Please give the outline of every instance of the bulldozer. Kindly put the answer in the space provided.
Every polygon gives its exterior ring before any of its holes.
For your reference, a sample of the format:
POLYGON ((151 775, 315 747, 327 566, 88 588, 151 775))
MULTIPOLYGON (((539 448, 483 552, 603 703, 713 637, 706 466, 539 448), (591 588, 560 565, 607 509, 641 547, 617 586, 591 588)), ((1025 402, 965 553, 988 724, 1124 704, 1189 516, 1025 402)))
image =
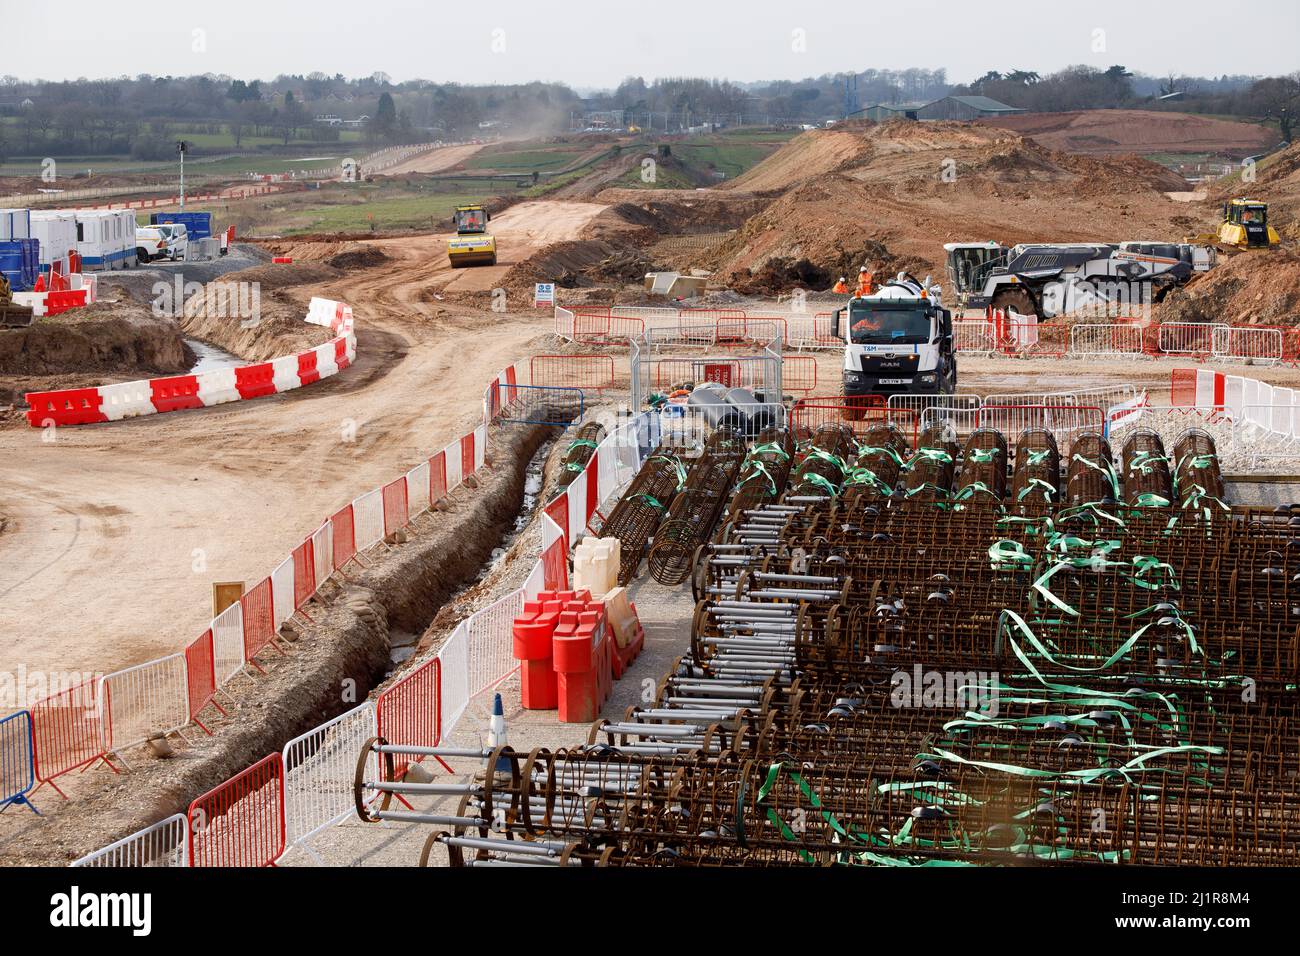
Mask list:
POLYGON ((1224 203, 1222 220, 1216 233, 1203 234, 1189 241, 1209 242, 1226 251, 1254 248, 1266 248, 1280 244, 1280 236, 1267 221, 1268 207, 1266 202, 1245 198, 1234 198, 1224 203))
POLYGON ((495 238, 487 232, 487 224, 491 216, 481 204, 457 205, 452 221, 457 235, 448 241, 447 250, 449 261, 453 268, 471 265, 495 265, 497 260, 495 238))
POLYGON ((0 327, 24 327, 32 325, 33 311, 30 306, 14 305, 11 286, 7 277, 0 273, 0 327))

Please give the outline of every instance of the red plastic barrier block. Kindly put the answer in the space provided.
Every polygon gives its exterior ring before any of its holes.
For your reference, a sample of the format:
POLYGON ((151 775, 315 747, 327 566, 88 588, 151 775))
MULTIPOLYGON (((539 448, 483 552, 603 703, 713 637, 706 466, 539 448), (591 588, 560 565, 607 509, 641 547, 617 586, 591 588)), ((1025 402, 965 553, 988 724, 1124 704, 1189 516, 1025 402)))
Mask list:
POLYGON ((96 387, 27 393, 25 397, 30 407, 26 415, 31 426, 40 428, 52 423, 56 425, 66 425, 104 422, 108 420, 101 410, 103 399, 96 387))
POLYGON ((290 264, 293 262, 293 258, 289 256, 274 256, 271 261, 275 264, 290 264))
POLYGON ((317 354, 314 350, 298 353, 298 377, 303 386, 316 382, 321 378, 317 365, 317 354))
POLYGON ((235 368, 236 378, 236 388, 242 399, 249 399, 276 393, 273 367, 271 363, 265 362, 235 368))
POLYGON ((75 308, 83 307, 86 303, 86 290, 48 292, 46 298, 46 314, 50 316, 57 315, 75 308))
POLYGON ((264 579, 243 595, 240 599, 242 616, 245 656, 245 661, 252 661, 258 653, 273 641, 275 635, 273 611, 273 592, 270 577, 264 579))
POLYGON ((335 351, 335 363, 340 371, 348 367, 350 363, 347 353, 347 345, 346 338, 342 337, 333 340, 335 351))
POLYGON ((521 702, 524 709, 543 710, 555 709, 558 705, 558 678, 553 666, 552 653, 552 639, 559 615, 553 610, 545 611, 541 602, 530 601, 525 603, 523 614, 514 621, 512 626, 514 657, 521 661, 521 702))
POLYGON ((150 380, 151 400, 158 412, 165 412, 203 407, 203 403, 198 394, 198 387, 197 377, 193 375, 185 375, 154 379, 150 380))

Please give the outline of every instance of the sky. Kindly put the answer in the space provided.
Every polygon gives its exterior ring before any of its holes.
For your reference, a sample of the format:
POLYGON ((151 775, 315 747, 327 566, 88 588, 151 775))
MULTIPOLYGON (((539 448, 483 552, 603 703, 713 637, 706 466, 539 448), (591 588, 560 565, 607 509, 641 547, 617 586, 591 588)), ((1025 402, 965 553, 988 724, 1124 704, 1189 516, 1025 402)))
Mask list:
POLYGON ((213 73, 248 79, 318 71, 358 78, 382 70, 398 82, 414 78, 471 84, 552 81, 583 89, 614 87, 625 76, 711 76, 740 82, 800 78, 853 70, 947 67, 949 82, 966 82, 990 70, 1022 69, 1044 74, 1072 64, 1124 65, 1133 71, 1157 75, 1283 74, 1300 69, 1295 53, 1300 32, 1299 0, 1250 0, 1248 34, 1231 33, 1234 6, 1218 0, 1179 0, 1169 3, 1095 1, 1076 3, 1012 0, 981 4, 965 0, 904 0, 886 4, 867 0, 749 0, 745 3, 668 0, 494 0, 469 3, 398 0, 308 0, 291 4, 240 0, 133 5, 109 16, 104 0, 3 0, 3 24, 8 38, 0 72, 24 79, 64 79, 213 73))

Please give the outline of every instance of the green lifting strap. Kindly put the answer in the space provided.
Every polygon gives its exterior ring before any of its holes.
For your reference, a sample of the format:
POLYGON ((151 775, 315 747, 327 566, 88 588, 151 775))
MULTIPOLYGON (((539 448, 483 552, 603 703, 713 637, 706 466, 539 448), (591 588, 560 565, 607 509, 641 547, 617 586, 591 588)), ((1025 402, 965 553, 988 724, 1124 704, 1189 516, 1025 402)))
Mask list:
POLYGON ((835 497, 840 493, 840 488, 819 474, 814 472, 810 472, 800 478, 801 482, 807 482, 821 488, 827 492, 830 496, 835 497))
POLYGON ((806 454, 806 458, 813 458, 826 461, 834 466, 843 474, 847 472, 848 468, 847 464, 844 460, 833 454, 824 450, 816 448, 810 448, 806 454))
POLYGON ((756 444, 750 449, 749 456, 751 460, 761 454, 775 454, 779 456, 781 460, 786 460, 790 458, 789 453, 777 443, 770 442, 766 443, 756 444))
POLYGON ((685 486, 687 474, 686 469, 679 458, 675 455, 653 455, 647 461, 658 460, 667 461, 674 470, 676 474, 676 484, 679 491, 685 486))
POLYGON ((1076 453, 1072 457, 1072 461, 1077 461, 1103 474, 1111 484, 1114 496, 1117 500, 1121 495, 1119 479, 1111 463, 1107 461, 1104 467, 1080 454, 1076 453))
POLYGON ((1044 480, 1036 477, 1031 477, 1026 485, 1020 491, 1015 498, 1018 502, 1022 500, 1036 488, 1041 488, 1044 500, 1048 502, 1054 501, 1058 492, 1055 486, 1044 480))

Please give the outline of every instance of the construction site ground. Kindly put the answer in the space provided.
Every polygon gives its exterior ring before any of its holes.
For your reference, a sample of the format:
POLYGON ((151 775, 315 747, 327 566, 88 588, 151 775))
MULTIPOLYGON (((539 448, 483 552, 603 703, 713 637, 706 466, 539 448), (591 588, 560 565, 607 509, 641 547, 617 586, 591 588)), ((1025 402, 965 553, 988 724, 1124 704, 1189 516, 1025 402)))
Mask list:
MULTIPOLYGON (((517 202, 492 218, 500 259, 495 267, 453 270, 445 258, 446 232, 384 237, 341 235, 267 240, 262 251, 294 257, 293 266, 255 265, 280 330, 252 342, 215 326, 200 336, 246 360, 268 358, 281 341, 289 352, 311 294, 351 303, 357 322, 357 361, 340 375, 293 392, 219 407, 55 431, 53 439, 10 415, 0 429, 0 588, 7 633, 0 669, 105 672, 178 651, 209 625, 211 581, 258 581, 337 508, 423 460, 481 420, 484 386, 500 369, 528 355, 568 348, 554 336, 551 312, 531 309, 531 283, 562 269, 572 273, 559 302, 646 301, 633 275, 612 281, 599 267, 617 253, 644 255, 666 241, 682 240, 682 265, 710 269, 715 287, 748 288, 752 297, 720 292, 709 303, 765 306, 794 287, 774 261, 807 258, 827 275, 854 267, 869 255, 885 266, 929 271, 941 282, 943 241, 1173 238, 1213 222, 1212 202, 1175 202, 1180 179, 1142 160, 1079 157, 1053 152, 1010 131, 965 124, 916 124, 801 135, 726 188, 668 191, 610 188, 608 170, 568 185, 565 198, 517 202), (938 178, 947 157, 958 163, 955 184, 938 178), (505 289, 505 311, 493 311, 495 289, 505 289)), ((1167 401, 1172 360, 989 359, 962 357, 959 389, 981 393, 1049 391, 1123 382, 1147 388, 1154 403, 1167 401)), ((638 583, 633 592, 647 629, 647 649, 604 712, 620 715, 687 645, 689 591, 638 583)), ((314 842, 331 863, 413 863, 420 847, 400 829, 349 823, 314 842)), ((1221 296, 1262 309, 1300 287, 1300 268, 1268 281, 1270 263, 1261 257, 1259 270, 1234 260, 1224 275, 1237 280, 1221 296)), ((586 740, 588 725, 557 725, 550 714, 523 714, 516 705, 508 714, 512 744, 557 746, 586 740)), ((819 395, 839 394, 842 357, 834 350, 816 353, 819 395)), ((1292 367, 1224 365, 1222 371, 1300 386, 1300 372, 1292 367)), ((412 175, 465 159, 445 153, 413 159, 412 175)), ((483 699, 459 729, 471 737, 483 726, 483 699)), ((121 366, 104 380, 145 376, 121 366)), ((627 376, 626 350, 618 350, 616 367, 627 376)), ((534 558, 522 551, 510 559, 522 568, 534 558)))

